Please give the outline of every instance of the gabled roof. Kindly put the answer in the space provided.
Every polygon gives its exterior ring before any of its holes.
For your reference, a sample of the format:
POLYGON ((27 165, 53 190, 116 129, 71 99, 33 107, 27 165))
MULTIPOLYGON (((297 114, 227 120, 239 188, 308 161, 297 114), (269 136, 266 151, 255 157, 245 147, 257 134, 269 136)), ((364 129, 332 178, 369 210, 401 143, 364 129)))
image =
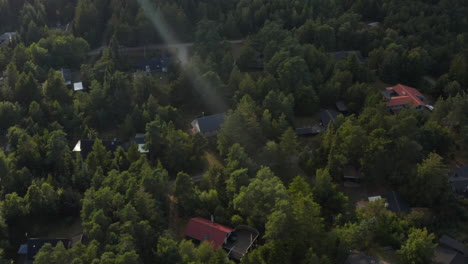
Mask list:
POLYGON ((456 262, 457 256, 459 255, 456 251, 439 246, 435 248, 433 260, 434 264, 464 264, 464 262, 456 262))
POLYGON ((406 201, 396 192, 392 191, 392 192, 380 195, 369 197, 367 198, 370 202, 378 200, 383 198, 387 201, 385 205, 388 210, 395 213, 402 212, 410 212, 410 208, 406 201))
POLYGON ((468 178, 468 166, 462 166, 464 167, 456 168, 454 170, 454 174, 452 178, 468 178))
MULTIPOLYGON (((88 155, 92 150, 95 140, 87 139, 83 139, 78 141, 73 150, 73 152, 80 152, 83 158, 86 158, 88 155)), ((116 140, 108 141, 103 140, 102 143, 107 150, 113 152, 117 149, 118 146, 120 146, 120 142, 116 140)))
POLYGON ((3 43, 11 40, 17 33, 18 32, 6 32, 0 35, 0 44, 4 44, 3 43))
POLYGON ((300 136, 315 135, 320 134, 318 133, 322 132, 322 128, 318 125, 314 125, 316 126, 309 126, 297 128, 295 129, 296 135, 300 136))
POLYGON ((402 198, 400 194, 394 191, 392 191, 392 192, 381 195, 382 198, 385 198, 388 204, 387 209, 391 211, 396 213, 399 212, 410 212, 410 208, 406 201, 402 198))
POLYGON ((458 252, 458 253, 463 254, 466 256, 468 256, 468 248, 461 242, 450 237, 446 235, 444 235, 440 238, 439 243, 439 245, 444 247, 452 249, 458 252))
POLYGON ((453 190, 457 193, 461 193, 466 192, 468 195, 468 166, 464 166, 459 168, 455 168, 454 171, 453 175, 449 178, 449 181, 451 185, 453 190))
POLYGON ((198 124, 199 132, 202 133, 206 133, 216 131, 220 129, 221 124, 223 124, 225 119, 225 113, 220 113, 222 114, 217 114, 209 116, 202 117, 195 120, 198 124))
POLYGON ((70 245, 69 246, 70 240, 68 239, 47 239, 33 238, 28 240, 27 245, 27 259, 29 260, 33 260, 35 256, 43 246, 47 243, 49 243, 54 247, 59 243, 57 242, 62 242, 64 246, 64 247, 68 249, 70 245))
POLYGON ((337 117, 340 113, 334 110, 324 110, 320 112, 320 117, 322 124, 323 127, 327 128, 329 123, 331 122, 335 122, 335 121, 337 117))
POLYGON ((70 69, 61 69, 61 72, 63 77, 66 84, 67 85, 71 85, 72 79, 72 74, 70 69))
POLYGON ((197 217, 190 219, 190 220, 186 227, 184 234, 188 237, 201 241, 208 241, 212 242, 215 248, 221 248, 225 242, 225 241, 228 236, 234 229, 218 224, 214 223, 209 220, 197 217))
POLYGON ((138 146, 138 151, 141 153, 149 153, 149 152, 145 147, 146 142, 145 141, 145 134, 143 133, 137 133, 134 138, 133 140, 138 146))
POLYGON ((386 87, 386 94, 396 94, 395 96, 391 96, 387 102, 387 106, 408 105, 414 107, 421 105, 426 105, 425 100, 425 96, 416 89, 405 85, 398 84, 392 87, 386 87))

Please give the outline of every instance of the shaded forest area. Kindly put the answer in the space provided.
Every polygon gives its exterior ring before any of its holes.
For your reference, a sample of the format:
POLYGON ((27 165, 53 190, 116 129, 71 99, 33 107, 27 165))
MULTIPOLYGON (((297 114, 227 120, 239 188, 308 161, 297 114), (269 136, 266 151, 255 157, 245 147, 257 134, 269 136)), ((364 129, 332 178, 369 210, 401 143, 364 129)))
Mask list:
MULTIPOLYGON (((241 263, 344 263, 352 249, 397 263, 427 264, 432 260, 437 237, 446 234, 468 242, 468 204, 466 199, 456 199, 447 180, 456 162, 468 162, 468 6, 464 0, 333 0, 222 0, 0 0, 0 32, 18 32, 11 40, 0 48, 0 184, 0 264, 17 259, 18 247, 30 237, 47 237, 58 224, 80 222, 87 241, 66 250, 63 244, 43 246, 33 263, 107 264, 171 263, 231 263, 225 251, 216 249, 207 241, 197 247, 183 236, 183 227, 190 217, 199 216, 230 226, 244 224, 256 228, 261 234, 254 249, 242 258, 241 263), (189 63, 183 63, 171 56, 168 73, 148 74, 137 67, 121 49, 166 43, 167 37, 151 21, 152 16, 165 21, 163 26, 179 43, 192 43, 189 63), (383 200, 371 202, 358 210, 343 186, 343 168, 352 165, 362 173, 362 184, 373 190, 393 190, 399 192, 415 210, 407 214, 388 213, 383 200), (399 83, 415 87, 430 98, 436 110, 432 112, 406 108, 394 114, 389 111, 381 93, 384 88, 399 83), (340 99, 349 106, 349 114, 340 116, 317 137, 299 138, 294 129, 302 118, 313 119, 320 110, 331 107, 340 99), (225 121, 216 137, 190 132, 190 121, 198 116, 226 112, 225 121), (85 91, 75 92, 67 86, 61 71, 64 67, 72 70, 74 78, 82 81, 85 91), (85 157, 72 151, 79 139, 95 139, 91 152, 85 157), (364 64, 353 54, 341 60, 334 60, 333 52, 358 50, 365 58, 364 64), (145 133, 147 154, 142 154, 132 140, 136 133, 145 133), (110 153, 102 141, 115 139, 126 143, 110 153), (104 49, 94 61, 87 53, 100 47, 104 49), (240 46, 235 48, 226 40, 244 40, 240 46), (378 254, 383 248, 391 248, 389 257, 378 254), (206 161, 207 154, 217 162, 206 161)), ((163 49, 149 56, 168 53, 163 49)))

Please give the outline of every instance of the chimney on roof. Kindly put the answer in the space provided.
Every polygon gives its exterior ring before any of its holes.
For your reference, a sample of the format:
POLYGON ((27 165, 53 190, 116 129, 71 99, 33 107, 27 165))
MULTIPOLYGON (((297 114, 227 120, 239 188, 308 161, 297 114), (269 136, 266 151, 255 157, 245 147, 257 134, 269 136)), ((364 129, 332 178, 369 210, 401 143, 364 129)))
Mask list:
POLYGON ((211 215, 211 221, 213 225, 214 223, 214 217, 215 216, 211 215))

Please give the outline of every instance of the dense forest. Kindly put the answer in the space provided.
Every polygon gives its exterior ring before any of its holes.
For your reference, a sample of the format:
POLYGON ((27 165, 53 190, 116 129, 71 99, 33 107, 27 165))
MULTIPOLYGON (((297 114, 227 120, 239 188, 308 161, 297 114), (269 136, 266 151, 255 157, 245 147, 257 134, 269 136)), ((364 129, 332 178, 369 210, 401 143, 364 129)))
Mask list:
POLYGON ((35 264, 234 263, 224 251, 207 242, 196 245, 184 237, 184 227, 191 217, 215 218, 216 222, 228 226, 247 225, 258 230, 260 235, 253 249, 239 261, 244 264, 304 263, 343 264, 352 250, 400 264, 431 264, 438 237, 448 234, 462 241, 468 242, 468 199, 459 199, 454 195, 447 178, 457 163, 468 162, 468 6, 465 0, 252 0, 0 0, 0 32, 17 32, 10 40, 0 46, 0 177, 0 263, 16 263, 18 247, 29 238, 48 237, 77 225, 86 238, 69 249, 62 243, 43 246, 35 257, 35 264), (343 171, 349 165, 361 172, 360 187, 365 186, 368 193, 396 191, 414 208, 410 213, 388 213, 383 198, 356 209, 356 195, 343 186, 343 171), (434 111, 418 111, 409 107, 394 113, 388 110, 382 92, 386 88, 400 83, 416 88, 433 101, 434 111), (320 111, 334 106, 337 101, 344 101, 350 110, 329 124, 324 132, 312 137, 298 137, 295 129, 317 120, 320 111), (197 117, 226 112, 225 119, 218 134, 210 137, 191 131, 190 122, 197 117), (163 55, 169 58, 168 72, 149 74, 137 66, 140 62, 163 55), (65 82, 61 69, 70 69, 74 80, 82 81, 85 91, 73 91, 65 82), (72 151, 78 140, 93 139, 92 150, 85 156, 72 151), (144 133, 146 154, 141 152, 133 139, 136 133, 144 133), (338 61, 333 54, 339 51, 359 51, 365 62, 354 53, 338 61), (123 144, 110 152, 103 142, 115 139, 123 144), (180 42, 189 50, 187 60, 182 59, 180 42))

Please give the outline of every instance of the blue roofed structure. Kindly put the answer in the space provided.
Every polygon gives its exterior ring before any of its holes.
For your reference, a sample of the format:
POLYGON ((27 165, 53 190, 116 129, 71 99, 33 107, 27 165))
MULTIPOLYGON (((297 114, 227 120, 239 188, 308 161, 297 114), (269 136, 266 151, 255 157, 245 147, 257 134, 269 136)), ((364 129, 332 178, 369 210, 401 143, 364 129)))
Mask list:
POLYGON ((217 114, 209 116, 206 116, 193 120, 191 124, 192 126, 192 131, 195 133, 201 133, 206 136, 212 136, 217 134, 219 130, 221 125, 224 123, 225 117, 225 113, 220 113, 222 114, 217 114))
POLYGON ((46 244, 48 243, 52 245, 54 247, 60 242, 62 242, 65 248, 68 249, 71 247, 71 240, 67 239, 52 239, 34 238, 30 238, 32 239, 28 239, 27 243, 21 245, 17 253, 20 255, 24 256, 26 264, 27 263, 32 263, 30 262, 34 260, 34 258, 42 247, 46 244))

